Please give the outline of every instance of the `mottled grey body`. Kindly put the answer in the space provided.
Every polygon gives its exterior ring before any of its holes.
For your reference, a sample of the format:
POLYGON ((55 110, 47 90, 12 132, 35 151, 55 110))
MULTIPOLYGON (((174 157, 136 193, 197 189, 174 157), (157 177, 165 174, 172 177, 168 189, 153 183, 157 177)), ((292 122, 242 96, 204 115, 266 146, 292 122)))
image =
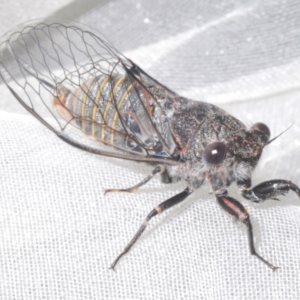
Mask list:
POLYGON ((243 181, 251 177, 251 173, 257 162, 266 139, 252 130, 247 131, 244 124, 223 110, 209 103, 195 101, 181 97, 165 89, 159 84, 148 78, 143 78, 143 87, 137 79, 126 76, 99 76, 92 79, 73 92, 69 91, 62 97, 63 101, 56 103, 60 111, 67 110, 76 123, 85 134, 113 147, 136 154, 150 155, 160 157, 173 158, 177 157, 178 165, 166 165, 165 170, 168 180, 173 182, 185 180, 192 189, 196 189, 205 183, 214 191, 225 189, 236 180, 243 181), (214 142, 221 142, 226 144, 228 149, 226 157, 222 164, 214 165, 207 163, 203 158, 203 152, 206 146, 214 142))
POLYGON ((227 188, 232 182, 236 182, 243 197, 254 202, 260 202, 286 194, 290 190, 295 192, 300 199, 300 188, 290 180, 280 179, 269 180, 251 188, 251 174, 259 159, 264 147, 272 142, 276 137, 270 140, 270 131, 266 124, 258 122, 248 129, 238 120, 219 108, 211 104, 191 100, 179 96, 152 78, 130 60, 123 56, 106 41, 90 31, 57 23, 48 23, 44 21, 40 23, 30 22, 14 30, 3 38, 0 50, 11 55, 11 60, 0 60, 0 75, 10 91, 21 105, 61 139, 71 145, 83 150, 105 156, 147 163, 154 166, 152 172, 143 180, 134 186, 124 189, 110 189, 105 192, 133 192, 160 173, 164 182, 186 181, 187 185, 184 191, 164 201, 152 209, 133 238, 112 264, 111 268, 115 267, 121 257, 126 254, 141 235, 153 217, 186 199, 194 190, 206 183, 215 195, 217 201, 223 209, 238 221, 244 223, 248 230, 250 253, 255 256, 273 270, 278 269, 257 253, 254 246, 253 232, 249 214, 242 204, 228 195, 227 188), (48 110, 56 122, 55 126, 45 118, 40 110, 41 106, 48 110), (52 97, 54 105, 63 119, 57 117, 42 91, 52 97), (85 138, 97 140, 96 146, 92 148, 85 138), (74 125, 80 129, 75 131, 69 130, 70 124, 74 125), (103 143, 111 148, 107 151, 101 148, 103 143), (80 130, 85 134, 83 138, 80 130))
POLYGON ((166 166, 166 170, 172 182, 183 180, 187 181, 189 185, 192 189, 197 189, 204 183, 209 185, 213 191, 224 189, 237 180, 243 180, 251 177, 251 173, 256 164, 262 150, 263 140, 259 134, 255 134, 254 131, 247 131, 243 123, 223 110, 211 104, 203 102, 193 101, 189 99, 178 97, 174 105, 174 111, 170 118, 170 122, 172 131, 180 151, 180 159, 183 163, 175 166, 166 166), (226 158, 222 164, 216 165, 212 165, 206 162, 203 158, 203 152, 206 146, 217 141, 226 143, 228 150, 226 158), (253 146, 258 147, 258 152, 253 153, 253 146), (250 137, 252 138, 250 143, 244 143, 250 137))

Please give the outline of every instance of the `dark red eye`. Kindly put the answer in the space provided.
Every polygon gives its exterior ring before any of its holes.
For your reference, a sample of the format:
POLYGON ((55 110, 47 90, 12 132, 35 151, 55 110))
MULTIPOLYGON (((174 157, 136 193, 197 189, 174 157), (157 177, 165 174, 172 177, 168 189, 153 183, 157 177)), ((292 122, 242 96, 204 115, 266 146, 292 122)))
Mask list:
POLYGON ((227 151, 227 147, 224 143, 220 142, 214 142, 206 146, 203 152, 203 158, 207 163, 217 165, 222 163, 226 156, 227 151))
POLYGON ((269 140, 270 136, 270 131, 267 125, 263 124, 265 123, 257 122, 259 123, 255 123, 252 127, 252 129, 254 129, 256 131, 260 132, 264 134, 268 137, 269 140))

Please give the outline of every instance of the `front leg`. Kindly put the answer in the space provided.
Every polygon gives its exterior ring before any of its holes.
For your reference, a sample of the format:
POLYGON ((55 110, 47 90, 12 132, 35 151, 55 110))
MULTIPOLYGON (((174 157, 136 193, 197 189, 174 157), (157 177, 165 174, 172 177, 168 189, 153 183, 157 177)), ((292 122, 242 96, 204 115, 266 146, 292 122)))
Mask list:
POLYGON ((300 199, 300 191, 299 187, 290 181, 289 180, 276 179, 272 180, 263 182, 256 186, 252 188, 248 188, 244 186, 241 192, 243 197, 254 202, 262 202, 268 199, 272 199, 277 200, 276 196, 284 195, 290 191, 291 190, 295 192, 298 196, 300 199))

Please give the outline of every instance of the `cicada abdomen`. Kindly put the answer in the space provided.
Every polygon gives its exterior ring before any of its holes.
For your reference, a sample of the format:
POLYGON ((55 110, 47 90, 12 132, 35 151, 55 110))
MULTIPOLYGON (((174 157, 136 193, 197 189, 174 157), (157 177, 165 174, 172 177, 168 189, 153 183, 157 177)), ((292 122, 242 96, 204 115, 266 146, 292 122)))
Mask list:
MULTIPOLYGON (((163 151, 163 144, 162 139, 166 138, 169 146, 171 145, 174 151, 175 144, 172 145, 172 135, 164 114, 162 108, 163 103, 157 102, 151 92, 135 78, 129 75, 117 75, 99 75, 83 83, 76 89, 71 91, 63 86, 58 86, 57 91, 57 97, 54 98, 53 102, 60 115, 67 121, 77 125, 86 135, 108 145, 136 153, 150 154, 162 157, 167 157, 167 153, 163 151)), ((156 92, 163 88, 156 87, 156 92)), ((155 90, 153 86, 149 89, 155 90)), ((162 89, 160 92, 165 93, 162 89)))
POLYGON ((13 31, 2 38, 0 45, 0 74, 5 83, 20 103, 41 122, 58 135, 79 148, 87 150, 86 146, 90 146, 91 139, 97 142, 92 144, 98 149, 97 153, 132 160, 169 163, 174 164, 173 156, 177 149, 171 126, 171 117, 174 111, 177 95, 151 77, 130 60, 117 51, 110 43, 92 32, 73 26, 67 26, 60 23, 40 23, 28 22, 18 31, 13 31), (111 147, 105 154, 100 148, 104 144, 111 147), (73 125, 81 130, 72 130, 73 125))

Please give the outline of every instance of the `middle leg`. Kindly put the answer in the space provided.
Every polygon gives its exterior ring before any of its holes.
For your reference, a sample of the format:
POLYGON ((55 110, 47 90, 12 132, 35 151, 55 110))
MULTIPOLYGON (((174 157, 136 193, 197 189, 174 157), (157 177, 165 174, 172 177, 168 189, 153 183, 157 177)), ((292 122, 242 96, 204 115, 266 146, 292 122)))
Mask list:
POLYGON ((142 234, 146 228, 150 220, 155 216, 181 202, 189 196, 192 192, 192 190, 191 190, 187 187, 184 191, 166 200, 153 209, 147 216, 143 223, 132 239, 122 252, 119 254, 112 264, 110 268, 114 270, 115 267, 118 262, 122 256, 124 256, 131 248, 142 234))
POLYGON ((217 195, 217 200, 220 205, 225 211, 231 215, 237 220, 242 223, 246 225, 248 230, 248 236, 250 251, 251 254, 255 256, 273 270, 277 270, 275 269, 279 268, 274 266, 257 253, 255 249, 254 242, 253 231, 249 213, 247 211, 242 204, 235 199, 226 195, 227 194, 223 194, 221 195, 217 195))

